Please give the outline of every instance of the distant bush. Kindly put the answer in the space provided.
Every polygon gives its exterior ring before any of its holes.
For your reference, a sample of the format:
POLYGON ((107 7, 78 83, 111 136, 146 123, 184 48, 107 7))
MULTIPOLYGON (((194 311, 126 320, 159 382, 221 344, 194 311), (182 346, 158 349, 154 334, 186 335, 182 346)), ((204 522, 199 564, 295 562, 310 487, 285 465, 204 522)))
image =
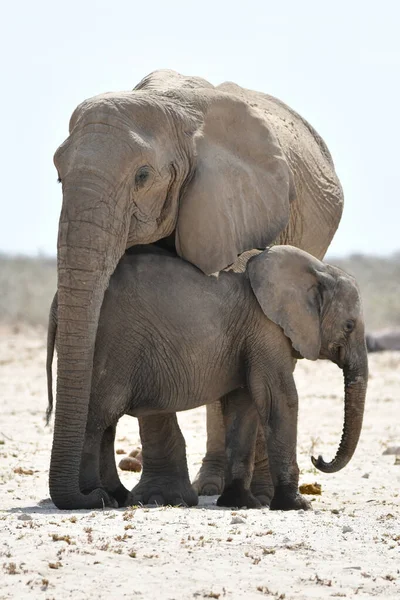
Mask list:
MULTIPOLYGON (((47 325, 48 312, 56 287, 56 260, 52 258, 14 257, 0 254, 0 322, 10 324, 47 325)), ((367 328, 373 330, 389 327, 400 327, 400 252, 388 257, 377 257, 362 255, 353 255, 344 259, 336 259, 329 257, 329 262, 338 266, 355 276, 361 289, 367 328)))
POLYGON ((0 322, 14 324, 42 325, 47 326, 48 315, 51 302, 55 292, 57 283, 56 260, 51 258, 42 258, 19 256, 13 257, 0 254, 0 322))
POLYGON ((354 276, 359 284, 362 296, 365 317, 367 328, 372 331, 390 327, 400 327, 400 251, 389 257, 378 257, 356 254, 343 259, 329 258, 329 262, 338 266, 354 276))

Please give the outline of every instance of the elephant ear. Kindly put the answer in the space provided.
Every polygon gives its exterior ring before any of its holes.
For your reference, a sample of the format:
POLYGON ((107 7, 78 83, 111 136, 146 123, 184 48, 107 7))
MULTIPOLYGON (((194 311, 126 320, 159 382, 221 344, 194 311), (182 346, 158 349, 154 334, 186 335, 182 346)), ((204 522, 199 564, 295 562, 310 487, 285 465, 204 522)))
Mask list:
POLYGON ((290 246, 275 246, 263 252, 249 261, 247 268, 248 275, 253 291, 262 310, 267 317, 282 328, 285 334, 291 341, 294 348, 306 359, 315 360, 319 357, 321 344, 320 321, 325 289, 334 287, 334 282, 332 276, 328 274, 324 264, 304 251, 290 246))
POLYGON ((196 165, 193 176, 181 195, 176 234, 176 247, 179 255, 199 267, 206 275, 221 270, 235 262, 237 256, 243 252, 255 248, 264 248, 275 240, 288 223, 290 202, 294 197, 293 183, 290 171, 279 144, 267 121, 257 111, 235 96, 222 92, 204 91, 206 95, 204 122, 194 135, 196 165))

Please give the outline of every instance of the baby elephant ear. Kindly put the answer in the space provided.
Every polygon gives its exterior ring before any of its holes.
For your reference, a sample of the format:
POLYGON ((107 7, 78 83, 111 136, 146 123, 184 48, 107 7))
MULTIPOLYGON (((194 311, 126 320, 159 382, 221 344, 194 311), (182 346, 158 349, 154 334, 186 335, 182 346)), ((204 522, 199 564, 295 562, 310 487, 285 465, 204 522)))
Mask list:
POLYGON ((194 135, 195 157, 196 164, 193 178, 184 189, 181 197, 176 232, 176 247, 179 254, 208 274, 218 271, 235 262, 238 255, 253 248, 264 248, 275 240, 288 223, 290 202, 294 199, 293 179, 284 155, 275 135, 264 116, 241 99, 227 93, 204 89, 199 106, 204 115, 202 124, 194 135))
POLYGON ((291 246, 275 246, 263 252, 249 261, 247 269, 248 275, 253 291, 262 310, 267 317, 282 328, 285 334, 291 341, 294 348, 306 359, 315 360, 319 357, 321 342, 320 324, 321 294, 320 287, 321 283, 319 273, 323 276, 326 270, 324 264, 307 253, 291 246))

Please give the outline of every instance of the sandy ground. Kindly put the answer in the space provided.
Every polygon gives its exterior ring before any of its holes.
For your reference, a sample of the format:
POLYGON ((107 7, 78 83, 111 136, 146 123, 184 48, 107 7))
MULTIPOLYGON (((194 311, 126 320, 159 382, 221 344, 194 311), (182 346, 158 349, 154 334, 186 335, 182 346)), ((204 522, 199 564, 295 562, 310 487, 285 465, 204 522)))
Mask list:
MULTIPOLYGON (((370 383, 364 428, 356 456, 343 471, 335 475, 326 475, 315 471, 310 462, 310 452, 321 453, 329 460, 334 453, 341 433, 343 402, 341 372, 331 364, 301 361, 296 371, 300 398, 299 457, 302 483, 320 482, 323 495, 313 497, 313 511, 296 513, 271 512, 267 509, 234 511, 215 508, 216 498, 202 498, 198 508, 151 508, 63 512, 57 510, 48 498, 47 478, 53 429, 44 427, 44 412, 46 404, 44 335, 30 330, 19 334, 3 329, 0 333, 0 374, 1 396, 0 435, 0 598, 135 598, 179 600, 189 598, 255 598, 270 597, 291 599, 341 597, 400 599, 400 465, 394 455, 382 455, 387 446, 400 446, 400 353, 384 353, 370 357, 370 383)), ((196 475, 205 447, 205 412, 203 408, 181 414, 179 418, 186 440, 191 475, 196 475)), ((139 442, 136 420, 126 417, 120 422, 116 448, 128 452, 139 442)), ((139 476, 120 472, 124 483, 133 487, 139 476)))

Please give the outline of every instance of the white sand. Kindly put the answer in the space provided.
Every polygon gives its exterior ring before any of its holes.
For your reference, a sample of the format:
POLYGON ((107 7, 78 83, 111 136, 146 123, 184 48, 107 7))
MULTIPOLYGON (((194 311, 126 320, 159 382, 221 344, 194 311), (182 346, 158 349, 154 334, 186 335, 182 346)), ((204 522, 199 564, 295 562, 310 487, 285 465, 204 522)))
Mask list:
MULTIPOLYGON (((184 509, 176 508, 61 512, 48 499, 47 479, 53 428, 44 427, 44 413, 46 406, 45 363, 45 336, 32 331, 16 334, 4 329, 0 333, 0 375, 1 395, 0 448, 0 598, 86 599, 101 598, 191 599, 196 598, 255 598, 270 597, 291 599, 341 597, 400 599, 400 464, 395 466, 395 455, 381 455, 386 446, 400 446, 400 354, 388 353, 370 356, 371 377, 363 432, 355 457, 343 471, 333 476, 314 471, 310 461, 310 452, 332 458, 340 438, 343 406, 341 372, 331 364, 301 361, 296 371, 300 398, 299 457, 302 483, 320 482, 323 495, 314 499, 314 511, 295 513, 271 512, 267 509, 234 511, 215 508, 215 498, 201 498, 201 508, 184 509), (19 467, 33 474, 14 473, 19 467), (231 523, 238 515, 241 523, 231 523)), ((179 418, 186 439, 191 476, 196 473, 205 448, 205 412, 203 408, 181 414, 179 418)), ((125 417, 119 427, 116 447, 129 452, 139 441, 136 420, 125 417)), ((133 487, 139 475, 120 472, 124 483, 133 487)))

